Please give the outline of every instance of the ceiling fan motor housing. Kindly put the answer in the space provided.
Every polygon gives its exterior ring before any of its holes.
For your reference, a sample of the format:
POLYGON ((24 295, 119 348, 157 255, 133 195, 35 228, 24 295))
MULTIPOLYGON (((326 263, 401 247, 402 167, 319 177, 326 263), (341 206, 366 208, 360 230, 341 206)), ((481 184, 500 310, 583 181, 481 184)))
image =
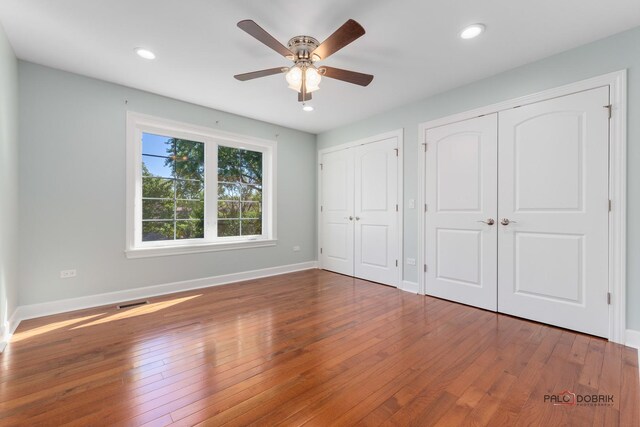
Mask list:
POLYGON ((296 36, 290 39, 287 46, 293 54, 287 58, 296 62, 301 61, 314 61, 320 58, 315 55, 310 55, 320 44, 317 39, 309 36, 301 35, 300 36, 296 36))

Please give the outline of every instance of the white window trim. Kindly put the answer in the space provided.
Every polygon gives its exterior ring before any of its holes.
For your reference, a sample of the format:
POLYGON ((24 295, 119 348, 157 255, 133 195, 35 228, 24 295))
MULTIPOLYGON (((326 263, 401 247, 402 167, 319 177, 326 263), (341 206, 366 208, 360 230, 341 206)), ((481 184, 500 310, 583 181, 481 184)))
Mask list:
MULTIPOLYGON (((128 111, 126 121, 126 244, 125 253, 128 258, 140 258, 261 247, 276 245, 276 196, 277 142, 269 140, 241 135, 128 111), (247 237, 223 237, 215 240, 187 239, 178 241, 142 242, 140 226, 142 219, 141 193, 142 185, 142 147, 141 140, 142 132, 156 133, 198 141, 205 142, 205 185, 217 185, 217 152, 208 152, 207 148, 215 144, 263 152, 263 235, 247 237)), ((205 238, 211 238, 210 233, 217 224, 217 215, 210 215, 205 218, 205 238)), ((217 212, 217 200, 212 200, 205 191, 205 212, 217 212)))

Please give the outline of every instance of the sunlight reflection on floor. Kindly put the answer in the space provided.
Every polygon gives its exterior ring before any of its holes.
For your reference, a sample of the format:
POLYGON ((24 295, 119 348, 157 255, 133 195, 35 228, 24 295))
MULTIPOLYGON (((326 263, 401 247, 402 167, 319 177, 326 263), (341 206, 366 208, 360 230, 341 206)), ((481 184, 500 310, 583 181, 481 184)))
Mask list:
POLYGON ((12 344, 13 343, 17 342, 55 330, 62 328, 104 315, 106 313, 100 313, 98 314, 92 315, 79 318, 76 318, 49 324, 22 332, 15 333, 11 339, 12 344))
POLYGON ((113 315, 109 316, 72 328, 73 330, 105 323, 118 320, 129 318, 152 313, 181 303, 202 296, 201 294, 154 303, 144 305, 129 309, 124 309, 113 315))

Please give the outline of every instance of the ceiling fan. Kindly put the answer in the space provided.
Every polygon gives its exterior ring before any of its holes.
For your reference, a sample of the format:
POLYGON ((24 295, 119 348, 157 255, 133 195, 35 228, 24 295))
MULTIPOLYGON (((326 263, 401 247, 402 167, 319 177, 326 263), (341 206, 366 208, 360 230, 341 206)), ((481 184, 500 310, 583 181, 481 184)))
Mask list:
POLYGON ((312 99, 311 93, 319 89, 319 84, 322 76, 335 79, 363 86, 367 86, 375 76, 327 66, 316 67, 315 62, 325 59, 365 34, 364 28, 354 19, 350 19, 320 44, 315 38, 304 35, 296 36, 290 39, 286 47, 252 20, 245 20, 238 22, 237 26, 262 43, 294 62, 292 67, 279 67, 241 74, 233 76, 238 80, 244 81, 277 74, 286 73, 286 80, 290 88, 298 92, 298 101, 303 103, 312 99))

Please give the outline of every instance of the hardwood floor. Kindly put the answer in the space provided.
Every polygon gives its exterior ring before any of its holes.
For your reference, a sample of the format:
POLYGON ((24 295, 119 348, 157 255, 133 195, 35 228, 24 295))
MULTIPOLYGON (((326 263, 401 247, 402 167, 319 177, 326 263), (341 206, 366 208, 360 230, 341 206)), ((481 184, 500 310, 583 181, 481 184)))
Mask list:
POLYGON ((323 271, 312 270, 155 298, 148 305, 120 310, 108 306, 22 322, 0 360, 0 425, 9 425, 207 425, 324 426, 328 425, 443 426, 473 425, 512 426, 523 425, 640 426, 640 394, 637 351, 604 340, 437 299, 410 294, 392 288, 323 271), (546 394, 557 394, 568 389, 580 397, 602 394, 614 396, 611 406, 560 406, 544 401, 546 394))

